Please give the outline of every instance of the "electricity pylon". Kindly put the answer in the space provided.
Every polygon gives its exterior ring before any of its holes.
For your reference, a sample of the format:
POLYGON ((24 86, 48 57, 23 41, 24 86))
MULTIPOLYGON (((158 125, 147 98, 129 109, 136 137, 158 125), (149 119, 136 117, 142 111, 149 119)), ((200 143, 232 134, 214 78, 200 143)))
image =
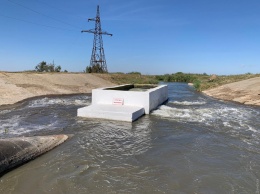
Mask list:
POLYGON ((97 13, 95 18, 88 19, 88 23, 90 21, 95 21, 95 29, 87 30, 83 30, 80 32, 84 32, 93 33, 94 35, 93 46, 91 58, 90 63, 90 67, 93 68, 97 68, 99 72, 108 72, 107 67, 104 50, 103 45, 102 34, 112 36, 112 34, 102 31, 101 26, 101 22, 99 8, 99 4, 97 7, 97 13))

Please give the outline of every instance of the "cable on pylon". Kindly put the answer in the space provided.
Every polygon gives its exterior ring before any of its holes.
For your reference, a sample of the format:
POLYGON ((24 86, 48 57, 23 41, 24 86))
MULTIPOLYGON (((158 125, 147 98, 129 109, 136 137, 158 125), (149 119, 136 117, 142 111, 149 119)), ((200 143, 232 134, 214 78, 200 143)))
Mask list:
POLYGON ((96 68, 98 72, 102 73, 103 71, 104 73, 108 72, 107 67, 104 50, 103 45, 102 34, 111 36, 113 35, 105 31, 102 31, 101 26, 101 22, 99 8, 99 4, 97 7, 97 13, 95 18, 91 18, 87 20, 90 21, 94 21, 95 23, 95 29, 85 30, 80 31, 82 32, 86 32, 95 34, 94 35, 93 46, 91 58, 90 63, 90 67, 92 68, 96 68))

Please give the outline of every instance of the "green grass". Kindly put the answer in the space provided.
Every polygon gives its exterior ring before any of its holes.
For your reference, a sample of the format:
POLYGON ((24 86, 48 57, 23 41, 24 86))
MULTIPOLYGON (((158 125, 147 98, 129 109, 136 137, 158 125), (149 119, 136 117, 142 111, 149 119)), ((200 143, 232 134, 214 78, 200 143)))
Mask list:
MULTIPOLYGON (((222 85, 231 83, 252 78, 256 77, 260 77, 260 74, 251 74, 251 73, 236 75, 223 75, 217 76, 217 78, 212 81, 209 80, 211 76, 205 73, 201 74, 195 74, 178 72, 174 74, 156 75, 143 75, 139 72, 132 71, 134 72, 126 73, 119 72, 115 73, 107 73, 103 74, 93 73, 97 76, 116 84, 157 84, 161 81, 166 82, 181 82, 192 83, 197 91, 202 91, 218 87, 222 85)), ((37 72, 34 70, 32 71, 23 71, 23 73, 39 73, 43 74, 52 73, 57 73, 55 72, 37 72)), ((64 73, 69 74, 69 72, 59 72, 59 74, 64 73)), ((21 73, 19 72, 11 72, 14 73, 21 73)), ((77 72, 80 74, 83 72, 77 72)))
POLYGON ((260 74, 249 74, 251 73, 236 75, 223 75, 217 76, 217 78, 212 81, 209 81, 211 75, 207 75, 206 73, 202 74, 195 74, 185 73, 179 72, 174 74, 156 75, 142 75, 142 74, 138 72, 124 73, 119 72, 117 73, 97 74, 93 74, 95 75, 116 84, 156 84, 160 82, 160 81, 169 82, 180 82, 193 83, 194 86, 197 91, 202 91, 210 89, 221 86, 222 85, 235 82, 252 78, 256 77, 260 77, 260 74))
POLYGON ((200 87, 200 91, 202 91, 218 87, 222 85, 228 84, 231 83, 248 79, 256 77, 260 77, 260 74, 242 74, 238 75, 233 75, 221 76, 217 76, 217 78, 216 79, 212 81, 208 81, 208 80, 210 76, 208 78, 202 77, 198 79, 201 81, 200 87))
POLYGON ((209 80, 211 76, 204 73, 205 74, 187 74, 179 72, 175 74, 155 75, 142 75, 139 73, 132 72, 134 73, 123 74, 125 73, 119 73, 97 74, 93 74, 95 75, 116 84, 156 84, 161 81, 168 82, 180 82, 193 83, 194 86, 197 91, 203 91, 205 90, 214 88, 222 85, 235 82, 252 78, 256 77, 260 77, 260 74, 252 74, 230 75, 225 75, 217 76, 217 78, 212 81, 209 81, 209 80))
POLYGON ((116 84, 156 84, 160 81, 156 79, 156 76, 146 75, 142 75, 138 73, 131 73, 127 74, 121 73, 110 73, 106 74, 93 74, 99 77, 109 81, 116 84))

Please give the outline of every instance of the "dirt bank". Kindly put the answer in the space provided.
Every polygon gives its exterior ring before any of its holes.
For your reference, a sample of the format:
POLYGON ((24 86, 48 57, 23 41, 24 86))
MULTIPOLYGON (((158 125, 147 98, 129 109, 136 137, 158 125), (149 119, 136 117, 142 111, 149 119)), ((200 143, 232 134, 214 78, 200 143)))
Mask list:
MULTIPOLYGON (((103 87, 115 85, 109 81, 102 78, 102 77, 91 74, 79 73, 32 73, 22 72, 16 73, 4 72, 0 72, 0 105, 13 104, 22 100, 33 97, 45 95, 73 94, 80 93, 91 93, 92 89, 100 87, 103 87)), ((232 83, 228 84, 212 89, 204 91, 203 92, 208 95, 220 99, 225 100, 229 100, 252 105, 260 105, 260 77, 250 79, 232 83)))
POLYGON ((72 94, 81 93, 90 93, 93 88, 103 87, 115 85, 110 82, 101 78, 91 74, 79 73, 30 73, 22 72, 16 73, 4 72, 0 72, 0 105, 12 104, 31 97, 46 95, 72 94))
POLYGON ((255 77, 257 78, 253 78, 241 81, 228 84, 212 89, 204 91, 203 92, 208 95, 219 99, 225 100, 229 100, 245 104, 252 105, 260 105, 260 77, 255 77))

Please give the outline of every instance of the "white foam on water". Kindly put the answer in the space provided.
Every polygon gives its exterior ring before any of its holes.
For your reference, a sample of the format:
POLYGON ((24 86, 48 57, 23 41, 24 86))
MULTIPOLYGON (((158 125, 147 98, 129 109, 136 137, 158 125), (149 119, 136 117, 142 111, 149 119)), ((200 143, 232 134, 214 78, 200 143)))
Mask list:
POLYGON ((14 134, 16 133, 15 130, 16 129, 19 127, 20 121, 21 123, 22 117, 20 116, 16 115, 8 119, 1 119, 0 122, 0 136, 2 136, 8 134, 14 134))
POLYGON ((175 108, 164 105, 161 105, 158 109, 152 112, 153 115, 157 115, 163 117, 170 118, 170 119, 187 121, 194 122, 203 122, 207 119, 213 118, 212 117, 212 115, 208 113, 206 109, 191 109, 175 108))
POLYGON ((50 98, 46 97, 41 99, 34 100, 29 103, 28 107, 44 107, 57 104, 62 105, 88 105, 90 104, 89 100, 90 98, 91 97, 87 96, 83 98, 85 99, 77 99, 63 98, 50 98))
POLYGON ((248 121, 255 113, 247 109, 239 108, 226 107, 212 108, 177 108, 164 105, 161 105, 158 109, 153 111, 152 114, 165 118, 178 121, 187 122, 199 122, 209 126, 216 125, 232 128, 234 128, 237 130, 243 130, 250 131, 254 133, 259 133, 260 131, 249 124, 248 121))
POLYGON ((17 115, 15 115, 10 118, 6 119, 1 119, 0 122, 0 137, 12 136, 21 135, 30 132, 48 129, 48 130, 55 129, 57 125, 58 126, 59 126, 59 122, 57 119, 56 121, 51 123, 41 124, 26 123, 23 121, 27 118, 25 116, 17 115))
POLYGON ((206 101, 170 101, 169 103, 173 104, 182 105, 201 105, 206 104, 206 101))
POLYGON ((4 129, 8 127, 16 127, 20 124, 19 123, 21 120, 22 119, 21 116, 16 115, 8 119, 1 119, 0 122, 0 129, 4 129))
POLYGON ((0 114, 5 114, 11 112, 13 109, 9 110, 4 110, 0 111, 0 114))
POLYGON ((224 121, 223 124, 225 127, 232 127, 232 125, 230 125, 230 123, 226 121, 224 121))
POLYGON ((248 130, 253 132, 258 133, 260 132, 259 129, 257 132, 257 130, 250 126, 248 126, 248 130))

